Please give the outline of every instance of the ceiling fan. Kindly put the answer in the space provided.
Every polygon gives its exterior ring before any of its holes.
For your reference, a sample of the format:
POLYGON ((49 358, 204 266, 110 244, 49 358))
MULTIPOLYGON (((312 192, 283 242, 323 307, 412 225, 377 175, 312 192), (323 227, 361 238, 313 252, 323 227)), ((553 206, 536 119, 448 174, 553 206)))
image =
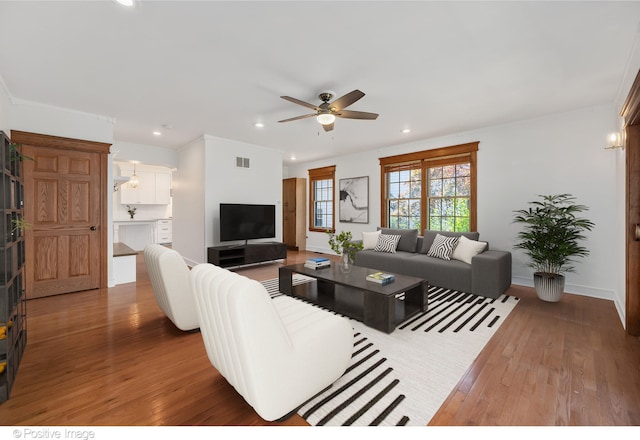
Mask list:
POLYGON ((366 112, 347 110, 344 109, 351 105, 366 95, 359 90, 355 90, 331 102, 335 95, 332 91, 321 91, 318 96, 322 102, 318 105, 311 104, 288 96, 281 96, 281 98, 296 104, 312 109, 315 113, 295 117, 278 121, 279 122, 287 122, 316 116, 318 121, 323 127, 325 131, 329 131, 333 130, 336 117, 351 119, 356 119, 375 120, 379 114, 366 112))

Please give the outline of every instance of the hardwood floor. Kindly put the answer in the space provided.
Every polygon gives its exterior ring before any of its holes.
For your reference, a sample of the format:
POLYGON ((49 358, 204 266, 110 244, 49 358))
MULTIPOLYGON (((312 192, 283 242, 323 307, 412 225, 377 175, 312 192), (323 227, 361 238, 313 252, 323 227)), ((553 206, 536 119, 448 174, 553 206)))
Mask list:
MULTIPOLYGON (((110 288, 29 300, 28 305, 28 344, 10 399, 0 405, 0 424, 5 425, 134 425, 306 425, 305 421, 296 415, 281 423, 265 423, 209 363, 199 333, 184 333, 176 329, 156 306, 143 259, 138 255, 138 282, 110 288)), ((625 335, 612 302, 567 294, 560 303, 550 304, 537 300, 532 289, 515 286, 508 293, 521 297, 521 301, 486 347, 432 420, 433 425, 640 425, 640 339, 625 335)), ((280 264, 267 264, 242 270, 242 274, 260 280, 275 278, 280 264)), ((287 264, 304 261, 308 253, 289 252, 287 264)))

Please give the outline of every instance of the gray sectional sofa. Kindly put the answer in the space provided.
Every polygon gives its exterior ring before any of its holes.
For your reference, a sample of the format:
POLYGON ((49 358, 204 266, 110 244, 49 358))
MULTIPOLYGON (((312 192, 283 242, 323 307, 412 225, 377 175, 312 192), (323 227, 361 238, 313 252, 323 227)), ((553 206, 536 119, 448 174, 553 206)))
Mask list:
POLYGON ((485 250, 469 259, 471 264, 455 259, 446 260, 427 255, 437 234, 445 236, 464 236, 469 240, 479 241, 479 232, 456 233, 450 232, 425 230, 423 236, 419 236, 417 230, 409 230, 382 228, 381 233, 387 235, 400 235, 400 240, 397 245, 396 252, 380 252, 373 249, 365 249, 356 253, 354 264, 365 267, 424 278, 432 285, 487 297, 496 298, 506 291, 511 284, 511 275, 512 261, 510 251, 489 250, 488 242, 485 250))

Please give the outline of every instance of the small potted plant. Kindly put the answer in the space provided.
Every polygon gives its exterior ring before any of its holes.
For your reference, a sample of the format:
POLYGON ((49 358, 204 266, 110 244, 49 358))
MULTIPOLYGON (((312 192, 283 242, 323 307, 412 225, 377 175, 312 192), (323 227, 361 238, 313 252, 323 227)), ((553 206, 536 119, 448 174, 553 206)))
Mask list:
POLYGON ((362 242, 352 242, 352 233, 349 231, 343 231, 336 235, 334 231, 328 230, 326 232, 329 236, 329 244, 332 250, 337 254, 342 256, 340 263, 340 268, 346 271, 350 270, 350 267, 354 260, 356 252, 364 248, 362 242))
POLYGON ((586 257, 589 253, 588 249, 579 243, 585 239, 583 232, 592 230, 594 226, 593 222, 587 219, 578 217, 577 214, 589 210, 586 206, 574 203, 575 197, 569 194, 560 194, 556 195, 540 195, 541 200, 529 202, 532 206, 527 209, 515 211, 514 223, 524 224, 524 229, 517 234, 518 241, 514 248, 522 249, 531 260, 530 266, 535 269, 534 278, 534 284, 537 295, 542 301, 555 302, 559 301, 564 291, 565 281, 564 273, 574 271, 572 264, 575 257, 586 257))
POLYGON ((134 218, 136 211, 137 208, 135 207, 131 207, 130 205, 126 205, 128 212, 130 216, 130 219, 134 219, 134 218))

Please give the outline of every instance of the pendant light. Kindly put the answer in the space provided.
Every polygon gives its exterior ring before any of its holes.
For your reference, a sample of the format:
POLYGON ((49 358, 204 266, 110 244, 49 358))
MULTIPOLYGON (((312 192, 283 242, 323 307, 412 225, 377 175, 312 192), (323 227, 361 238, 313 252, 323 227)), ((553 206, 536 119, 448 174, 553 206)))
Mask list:
POLYGON ((134 163, 134 166, 133 173, 130 180, 129 179, 129 184, 131 188, 137 188, 139 183, 139 181, 138 177, 136 173, 136 163, 134 163))

